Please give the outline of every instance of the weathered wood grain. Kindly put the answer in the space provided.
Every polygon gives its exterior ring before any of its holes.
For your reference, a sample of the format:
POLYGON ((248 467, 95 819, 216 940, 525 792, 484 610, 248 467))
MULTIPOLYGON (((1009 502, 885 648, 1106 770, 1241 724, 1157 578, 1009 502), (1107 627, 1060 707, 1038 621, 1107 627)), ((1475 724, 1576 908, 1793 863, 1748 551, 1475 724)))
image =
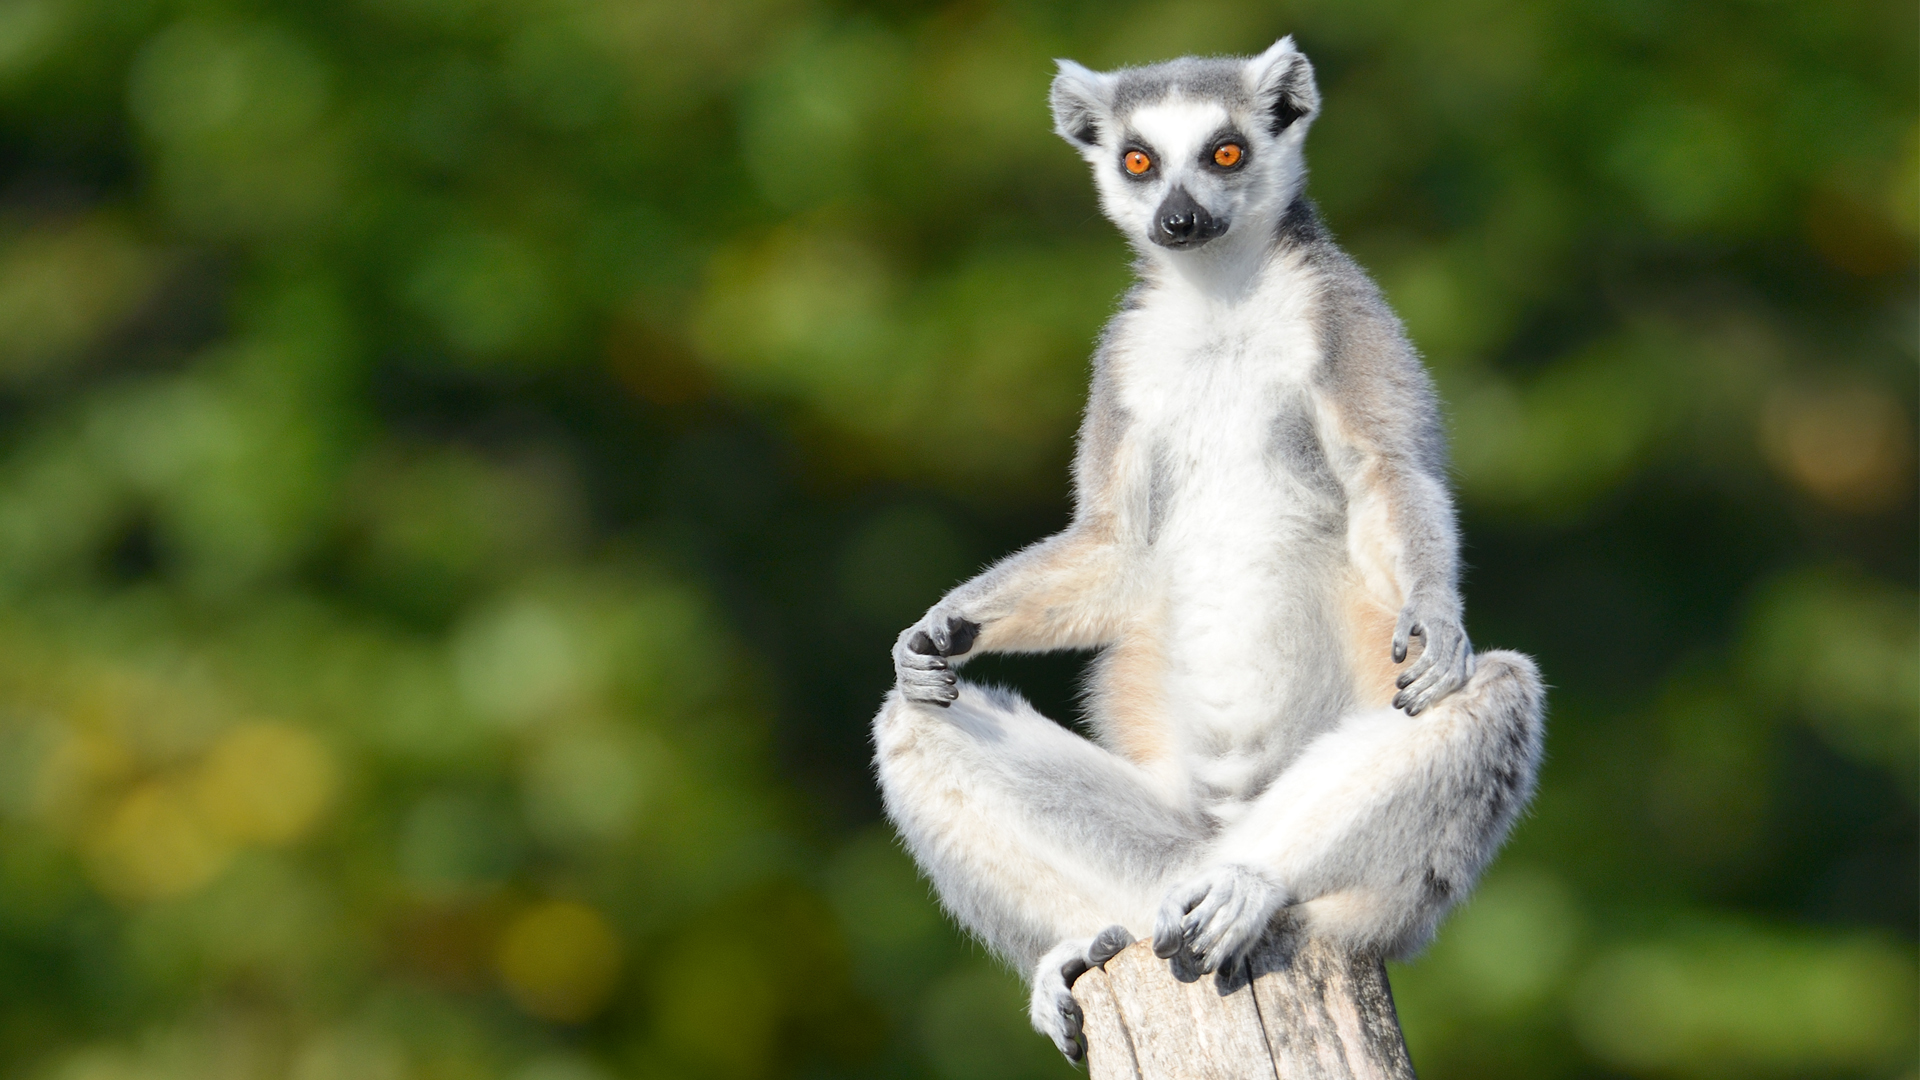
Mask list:
POLYGON ((1085 1015, 1090 1080, 1408 1080, 1415 1078, 1397 1021, 1384 967, 1377 958, 1344 954, 1324 944, 1282 934, 1268 941, 1252 959, 1249 982, 1186 972, 1154 956, 1147 942, 1137 942, 1076 982, 1073 992, 1085 1015))
POLYGON ((1129 1035, 1120 1017, 1119 1005, 1107 971, 1097 968, 1084 973, 1075 983, 1073 992, 1083 1011, 1085 1036, 1088 1047, 1101 1047, 1100 1053, 1087 1058, 1089 1080, 1137 1080, 1140 1074, 1129 1035))

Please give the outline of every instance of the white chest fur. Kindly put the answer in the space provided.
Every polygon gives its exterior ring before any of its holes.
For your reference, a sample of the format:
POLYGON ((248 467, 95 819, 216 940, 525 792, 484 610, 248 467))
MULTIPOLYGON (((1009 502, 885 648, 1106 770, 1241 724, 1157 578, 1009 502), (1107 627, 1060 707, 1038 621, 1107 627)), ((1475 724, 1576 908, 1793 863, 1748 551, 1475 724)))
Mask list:
POLYGON ((1336 581, 1344 561, 1344 502, 1329 468, 1311 384, 1321 359, 1312 316, 1311 283, 1297 272, 1272 274, 1261 290, 1237 304, 1223 304, 1173 285, 1152 291, 1124 319, 1110 353, 1121 399, 1131 419, 1123 450, 1147 490, 1127 503, 1149 519, 1132 529, 1149 547, 1143 588, 1166 661, 1163 690, 1170 721, 1193 779, 1207 795, 1230 803, 1253 793, 1348 707, 1349 690, 1334 607, 1336 581))

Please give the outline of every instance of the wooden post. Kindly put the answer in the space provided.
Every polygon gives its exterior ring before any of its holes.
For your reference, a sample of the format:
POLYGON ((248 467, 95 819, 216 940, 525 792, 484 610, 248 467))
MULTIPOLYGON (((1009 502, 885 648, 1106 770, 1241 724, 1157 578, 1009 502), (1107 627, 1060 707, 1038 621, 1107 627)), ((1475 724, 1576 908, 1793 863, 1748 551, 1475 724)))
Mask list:
POLYGON ((1076 981, 1072 990, 1083 1011, 1091 1080, 1414 1080, 1383 964, 1377 958, 1339 953, 1327 945, 1283 933, 1270 938, 1254 955, 1247 975, 1228 980, 1180 970, 1153 955, 1149 942, 1137 942, 1076 981))

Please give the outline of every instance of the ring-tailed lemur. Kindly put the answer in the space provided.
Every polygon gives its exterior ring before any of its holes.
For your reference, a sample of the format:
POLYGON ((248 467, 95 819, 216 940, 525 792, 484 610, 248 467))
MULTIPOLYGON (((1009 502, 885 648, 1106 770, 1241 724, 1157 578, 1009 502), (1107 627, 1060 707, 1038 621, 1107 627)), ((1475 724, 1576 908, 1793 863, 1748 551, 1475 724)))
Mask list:
POLYGON ((1032 979, 1032 1022, 1071 1059, 1084 1053, 1071 980, 1149 932, 1156 952, 1204 971, 1236 967, 1284 908, 1308 932, 1391 955, 1419 948, 1447 909, 1469 890, 1534 791, 1544 693, 1533 663, 1510 651, 1473 654, 1462 626, 1455 525, 1436 399, 1425 371, 1373 282, 1329 238, 1303 192, 1302 140, 1320 104, 1310 62, 1286 38, 1253 59, 1194 58, 1101 74, 1063 60, 1050 93, 1056 129, 1091 165, 1104 211, 1136 248, 1139 281, 1101 339, 1075 464, 1076 511, 1068 529, 1015 554, 950 592, 895 643, 896 686, 874 723, 880 785, 888 813, 950 912, 1032 979), (1090 679, 1091 742, 1042 717, 1015 694, 958 681, 955 670, 969 654, 1101 648, 1090 679))

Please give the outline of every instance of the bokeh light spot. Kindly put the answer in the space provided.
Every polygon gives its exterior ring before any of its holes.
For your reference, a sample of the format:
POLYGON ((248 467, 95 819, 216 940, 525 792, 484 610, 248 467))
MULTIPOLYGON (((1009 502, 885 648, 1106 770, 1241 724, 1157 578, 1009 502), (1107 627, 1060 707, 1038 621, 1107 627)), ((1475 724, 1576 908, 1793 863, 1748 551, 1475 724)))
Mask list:
POLYGON ((206 884, 226 866, 233 850, 204 825, 189 794, 173 783, 151 780, 130 790, 111 810, 87 845, 97 880, 111 892, 123 898, 138 901, 160 899, 188 893, 206 884))
POLYGON ((587 662, 573 627, 552 606, 534 599, 519 599, 482 613, 463 626, 454 643, 454 657, 461 690, 471 705, 483 715, 511 725, 524 724, 579 701, 586 692, 587 662))
POLYGON ((1779 388, 1768 400, 1762 418, 1762 445, 1775 468, 1794 485, 1829 506, 1858 514, 1884 510, 1911 496, 1914 448, 1908 413, 1891 393, 1866 384, 1841 385, 1821 387, 1794 386, 1779 388))
POLYGON ((496 954, 496 963, 506 989, 515 1002, 532 1015, 552 1021, 574 1023, 591 1018, 608 1002, 622 967, 622 943, 603 917, 595 909, 576 902, 555 900, 536 905, 516 917, 503 933, 496 954))
POLYGON ((211 827, 237 841, 275 845, 289 843, 305 835, 329 804, 336 784, 336 767, 330 751, 309 730, 290 723, 266 721, 242 725, 227 733, 211 748, 201 769, 195 793, 198 806, 211 827))

